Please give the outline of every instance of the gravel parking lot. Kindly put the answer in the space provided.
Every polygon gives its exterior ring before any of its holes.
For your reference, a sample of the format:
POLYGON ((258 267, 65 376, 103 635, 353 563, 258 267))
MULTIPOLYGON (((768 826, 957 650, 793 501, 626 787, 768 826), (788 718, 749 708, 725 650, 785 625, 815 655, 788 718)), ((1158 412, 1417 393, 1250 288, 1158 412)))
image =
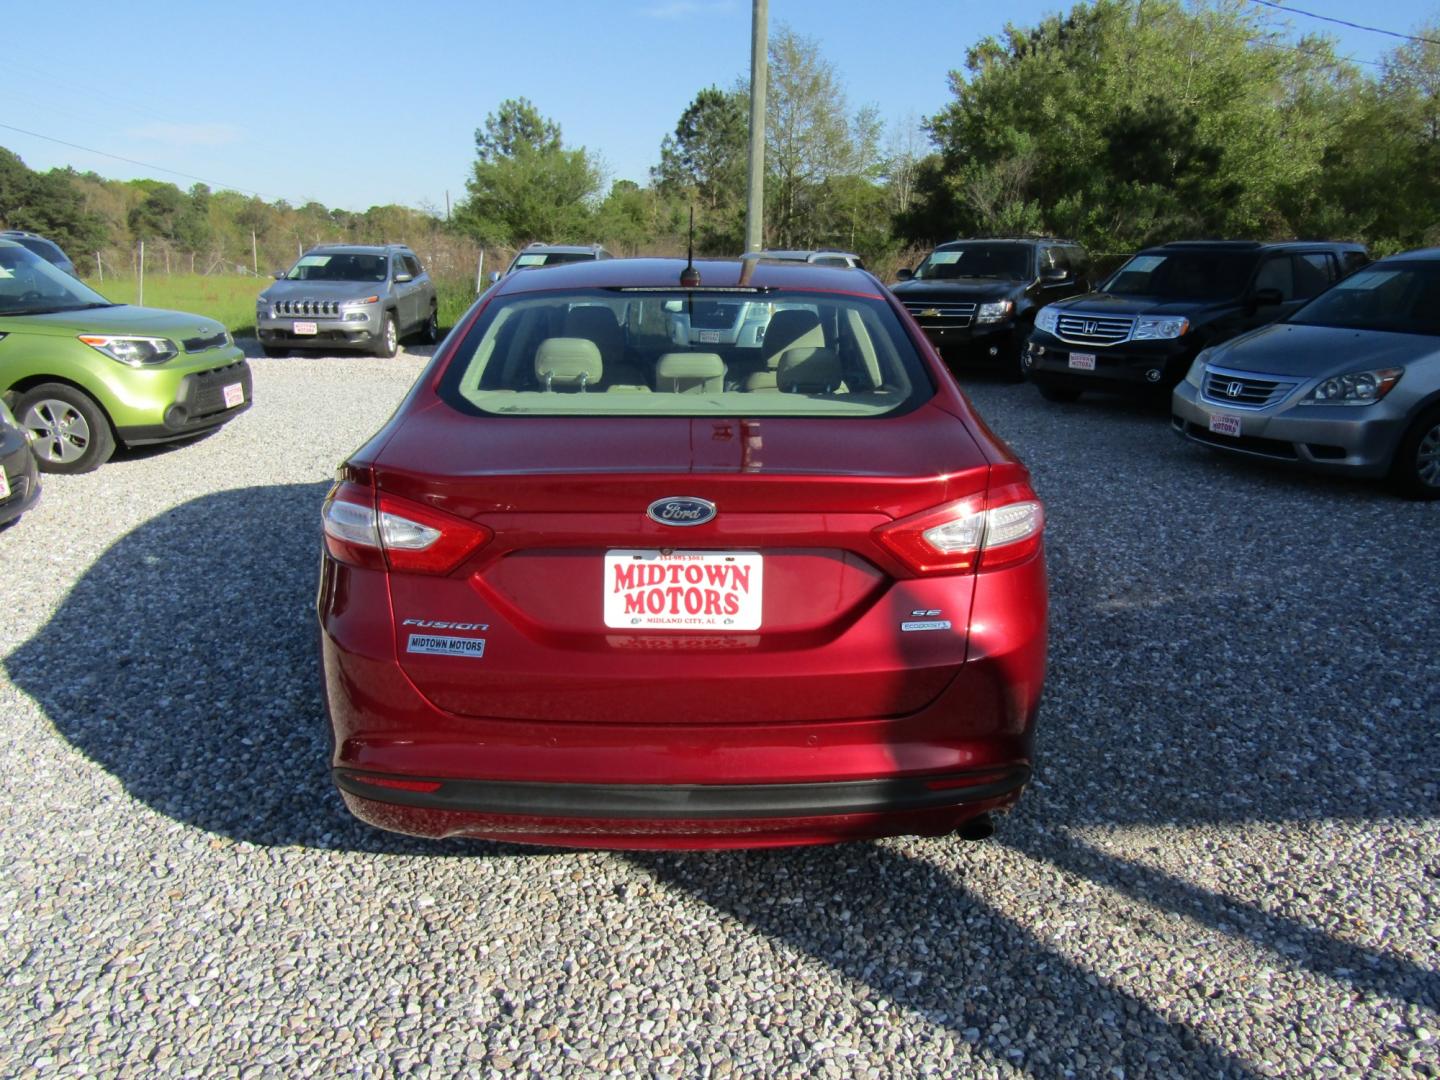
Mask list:
POLYGON ((1403 503, 1380 490, 1223 461, 1174 438, 1164 416, 1115 401, 1048 406, 1028 387, 973 380, 968 387, 987 420, 1025 457, 1049 506, 1052 655, 1036 783, 988 843, 913 839, 764 853, 634 855, 536 852, 480 843, 427 844, 374 831, 349 818, 328 779, 312 610, 320 500, 335 465, 387 416, 424 362, 412 354, 391 362, 367 358, 254 360, 257 405, 225 430, 187 446, 128 453, 88 477, 48 477, 42 505, 0 537, 0 836, 0 1074, 235 1076, 525 1075, 704 1076, 1440 1076, 1440 774, 1436 751, 1440 507, 1403 503))

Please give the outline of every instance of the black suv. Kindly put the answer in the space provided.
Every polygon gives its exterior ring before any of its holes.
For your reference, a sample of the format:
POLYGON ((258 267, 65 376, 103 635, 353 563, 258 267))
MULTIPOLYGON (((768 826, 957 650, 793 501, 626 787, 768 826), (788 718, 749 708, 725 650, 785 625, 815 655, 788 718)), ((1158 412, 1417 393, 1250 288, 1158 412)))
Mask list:
POLYGON ((1370 259, 1360 244, 1321 242, 1184 241, 1145 249, 1131 258, 1093 292, 1047 306, 1038 315, 1023 358, 1027 375, 1043 396, 1052 401, 1073 401, 1085 390, 1163 392, 1166 399, 1203 348, 1284 317, 1370 259))
POLYGON ((1049 238, 989 238, 954 241, 937 246, 913 271, 902 269, 893 291, 948 363, 962 357, 996 359, 1015 377, 1022 375, 1021 353, 1037 311, 1047 304, 1088 290, 1090 261, 1083 247, 1072 241, 1049 238))

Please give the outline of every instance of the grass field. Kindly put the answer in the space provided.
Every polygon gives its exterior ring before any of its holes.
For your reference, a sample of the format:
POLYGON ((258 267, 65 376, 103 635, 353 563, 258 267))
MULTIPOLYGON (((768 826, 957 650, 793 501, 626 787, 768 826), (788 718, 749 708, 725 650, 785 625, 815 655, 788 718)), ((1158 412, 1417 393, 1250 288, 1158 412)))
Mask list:
MULTIPOLYGON (((221 322, 234 334, 248 336, 254 333, 255 298, 271 281, 267 278, 259 279, 244 275, 161 275, 146 276, 144 284, 144 306, 176 310, 207 316, 221 322)), ((453 325, 473 301, 473 282, 440 280, 437 284, 439 322, 443 331, 453 325)), ((107 277, 103 283, 93 278, 86 278, 86 283, 112 301, 130 304, 137 303, 137 281, 133 278, 107 277)))

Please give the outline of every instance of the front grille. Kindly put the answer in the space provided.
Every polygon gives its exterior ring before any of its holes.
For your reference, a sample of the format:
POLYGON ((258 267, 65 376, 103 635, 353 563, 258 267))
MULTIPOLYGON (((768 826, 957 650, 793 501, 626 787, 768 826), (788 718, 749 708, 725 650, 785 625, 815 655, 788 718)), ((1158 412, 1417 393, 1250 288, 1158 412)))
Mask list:
POLYGON ((1219 405, 1256 409, 1264 408, 1283 400, 1296 385, 1295 381, 1282 378, 1241 374, 1207 368, 1203 379, 1202 396, 1206 400, 1219 405))
POLYGON ((906 301, 904 305, 911 316, 923 324, 935 321, 942 321, 948 326, 965 327, 970 325, 977 307, 976 303, 931 303, 906 301))
POLYGON ((296 317, 337 316, 340 310, 340 302, 333 300, 299 299, 275 301, 274 310, 276 316, 296 317))
POLYGON ((242 361, 222 368, 210 370, 193 376, 196 385, 191 411, 193 416, 201 417, 225 411, 227 407, 224 401, 224 386, 238 382, 244 383, 243 371, 244 365, 242 361))
POLYGON ((1090 315, 1083 313, 1060 313, 1058 321, 1056 336, 1067 343, 1097 346, 1108 346, 1122 343, 1130 339, 1135 323, 1134 317, 1121 317, 1090 315))
POLYGON ((183 345, 186 352, 195 353, 224 346, 227 342, 227 334, 222 330, 219 334, 202 337, 195 337, 183 340, 183 345))

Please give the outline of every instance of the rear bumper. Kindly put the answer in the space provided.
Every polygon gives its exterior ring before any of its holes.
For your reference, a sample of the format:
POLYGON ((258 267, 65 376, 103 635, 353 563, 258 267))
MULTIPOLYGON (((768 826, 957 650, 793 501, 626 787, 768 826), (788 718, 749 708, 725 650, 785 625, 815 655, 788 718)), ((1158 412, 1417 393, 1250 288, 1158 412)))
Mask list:
POLYGON ((466 837, 555 846, 619 849, 717 849, 808 845, 899 835, 945 835, 981 813, 1009 808, 1017 799, 1030 773, 1026 765, 1002 771, 933 779, 933 790, 920 781, 856 784, 671 786, 541 785, 449 781, 433 795, 388 790, 382 802, 358 775, 336 770, 336 781, 349 810, 362 820, 384 829, 434 839, 466 837))
MULTIPOLYGON (((382 576, 358 571, 323 577, 319 609, 327 706, 334 734, 333 776, 353 814, 378 827, 425 837, 463 836, 588 847, 714 848, 823 843, 864 837, 951 832, 970 817, 1014 804, 1030 774, 1034 725, 1044 678, 1046 639, 1044 564, 1039 556, 1018 566, 977 576, 966 654, 938 696, 917 711, 831 719, 746 721, 747 711, 710 707, 707 721, 681 711, 667 724, 627 722, 619 705, 594 719, 521 720, 459 715, 440 709, 415 688, 397 660, 382 576)), ((734 679, 745 679, 748 659, 736 655, 734 679)), ((903 661, 895 670, 896 695, 905 680, 903 661)))

